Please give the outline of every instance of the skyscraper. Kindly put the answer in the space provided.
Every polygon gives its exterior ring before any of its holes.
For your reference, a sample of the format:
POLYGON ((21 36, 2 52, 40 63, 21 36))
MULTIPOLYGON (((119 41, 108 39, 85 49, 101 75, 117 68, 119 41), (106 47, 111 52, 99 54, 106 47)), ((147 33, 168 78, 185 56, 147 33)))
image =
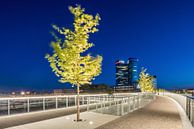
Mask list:
POLYGON ((156 90, 157 88, 157 76, 155 74, 153 77, 153 85, 156 90))
POLYGON ((138 69, 137 65, 138 59, 136 58, 129 58, 126 64, 124 61, 120 60, 116 61, 116 89, 119 90, 127 90, 132 91, 136 90, 138 81, 138 69))
POLYGON ((124 86, 128 85, 128 66, 129 65, 125 64, 125 62, 121 60, 117 60, 119 61, 116 61, 116 85, 119 86, 124 86))
POLYGON ((129 75, 128 73, 129 79, 129 85, 134 87, 136 89, 137 88, 138 80, 138 66, 137 68, 138 59, 136 58, 129 58, 128 61, 128 69, 129 73, 128 71, 129 75))

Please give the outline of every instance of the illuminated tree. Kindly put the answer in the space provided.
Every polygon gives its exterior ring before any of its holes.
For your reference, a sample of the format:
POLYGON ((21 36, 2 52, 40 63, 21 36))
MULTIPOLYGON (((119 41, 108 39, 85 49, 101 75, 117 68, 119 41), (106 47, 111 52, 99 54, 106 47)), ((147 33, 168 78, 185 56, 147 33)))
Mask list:
POLYGON ((74 15, 73 29, 61 28, 55 25, 53 25, 53 27, 60 35, 61 38, 54 33, 53 34, 55 41, 50 42, 53 49, 53 54, 51 55, 47 54, 46 57, 48 60, 53 71, 59 79, 60 82, 63 83, 69 82, 73 85, 77 86, 77 121, 80 121, 80 109, 79 105, 80 103, 80 99, 79 94, 81 85, 86 84, 91 84, 91 81, 95 79, 93 78, 101 73, 101 69, 102 57, 97 55, 96 57, 92 56, 89 54, 85 54, 85 51, 94 46, 93 44, 88 41, 90 35, 88 34, 97 32, 99 30, 96 28, 99 24, 99 22, 100 18, 98 14, 94 16, 89 14, 86 14, 84 9, 77 5, 76 7, 69 7, 70 12, 74 15))
POLYGON ((142 92, 154 92, 155 91, 154 86, 154 82, 153 84, 154 78, 155 77, 148 75, 150 74, 146 73, 146 71, 147 69, 142 68, 142 69, 139 76, 139 85, 142 92))

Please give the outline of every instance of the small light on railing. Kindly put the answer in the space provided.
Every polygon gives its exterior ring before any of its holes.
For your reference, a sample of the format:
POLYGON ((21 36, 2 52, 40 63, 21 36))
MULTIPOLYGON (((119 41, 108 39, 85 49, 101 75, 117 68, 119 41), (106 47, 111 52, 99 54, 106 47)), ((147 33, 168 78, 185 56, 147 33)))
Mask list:
POLYGON ((23 91, 20 92, 21 95, 25 95, 25 92, 23 91))

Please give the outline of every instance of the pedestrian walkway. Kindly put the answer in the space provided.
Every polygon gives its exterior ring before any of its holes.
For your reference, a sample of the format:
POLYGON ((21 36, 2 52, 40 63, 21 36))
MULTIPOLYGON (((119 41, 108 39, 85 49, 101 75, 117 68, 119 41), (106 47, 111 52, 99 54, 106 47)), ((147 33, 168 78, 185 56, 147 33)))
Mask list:
MULTIPOLYGON (((53 128, 62 129, 98 129, 191 129, 192 127, 187 128, 183 128, 183 121, 181 120, 182 116, 182 114, 180 118, 180 110, 175 102, 171 99, 167 97, 165 97, 157 96, 155 100, 146 106, 140 109, 134 111, 126 115, 119 117, 119 116, 103 114, 99 113, 91 112, 87 112, 81 113, 81 118, 82 118, 86 121, 80 122, 76 122, 72 121, 74 120, 76 116, 75 114, 71 115, 66 114, 71 112, 71 113, 75 112, 75 108, 70 108, 66 111, 62 110, 54 112, 52 110, 49 114, 47 111, 44 115, 43 112, 39 114, 33 114, 30 118, 29 116, 23 117, 25 116, 18 117, 17 115, 17 119, 12 119, 12 121, 11 122, 9 118, 5 119, 0 119, 0 126, 6 128, 4 127, 11 127, 9 128, 7 129, 55 129, 53 128), (64 116, 62 117, 54 118, 58 116, 63 116, 62 115, 64 116), (41 119, 43 120, 38 120, 41 119)), ((86 107, 82 107, 82 111, 86 110, 86 107)), ((12 118, 14 117, 9 117, 12 118)))
MULTIPOLYGON (((43 111, 37 112, 32 112, 24 114, 20 114, 9 116, 0 117, 0 129, 2 129, 16 126, 20 126, 20 128, 19 129, 22 127, 19 125, 24 125, 34 123, 41 123, 43 121, 47 121, 48 119, 51 124, 54 120, 54 123, 56 123, 55 120, 57 119, 58 123, 59 122, 57 118, 61 118, 66 120, 67 119, 62 116, 69 116, 67 115, 73 116, 70 114, 75 114, 77 109, 76 106, 73 106, 73 107, 57 109, 43 111)), ((80 107, 80 111, 83 112, 87 111, 87 105, 81 105, 80 107)), ((90 104, 89 106, 89 110, 96 109, 96 104, 90 104)), ((102 120, 104 118, 102 114, 100 115, 99 113, 98 118, 102 120)), ((84 113, 84 115, 87 119, 88 114, 86 113, 84 113)), ((95 117, 95 115, 91 115, 91 118, 95 117)), ((100 121, 101 124, 98 124, 98 126, 102 124, 103 123, 104 125, 104 123, 100 121)), ((99 108, 100 105, 101 104, 97 104, 99 108)), ((114 118, 116 118, 116 116, 111 116, 114 118)), ((108 120, 112 120, 114 119, 110 119, 108 120)), ((107 115, 108 117, 110 116, 108 115, 107 115)), ((89 115, 90 116, 91 112, 89 115)), ((97 127, 96 124, 95 126, 97 127)), ((66 122, 68 122, 67 120, 66 122)), ((48 129, 48 127, 46 128, 48 129)), ((30 129, 29 127, 28 129, 30 129)), ((37 129, 39 129, 38 127, 37 129)), ((41 127, 40 129, 42 129, 41 127)))
POLYGON ((93 129, 102 125, 119 117, 119 116, 110 115, 98 113, 92 112, 84 112, 82 113, 81 114, 81 119, 83 119, 83 121, 81 122, 75 122, 76 115, 75 114, 62 117, 60 117, 52 119, 27 124, 13 127, 7 128, 5 129, 93 129))
POLYGON ((103 125, 95 129, 182 129, 182 122, 180 117, 179 112, 175 103, 170 99, 166 97, 160 97, 158 96, 155 101, 154 101, 148 105, 140 109, 126 115, 103 125))
MULTIPOLYGON (((11 116, 0 117, 0 129, 2 129, 14 126, 22 125, 35 122, 46 120, 50 119, 64 116, 76 113, 76 107, 70 107, 68 108, 56 109, 44 111, 36 112, 32 112, 24 114, 20 114, 11 116)), ((81 112, 88 110, 86 106, 81 106, 81 112)), ((89 107, 92 108, 94 108, 94 106, 89 107)))

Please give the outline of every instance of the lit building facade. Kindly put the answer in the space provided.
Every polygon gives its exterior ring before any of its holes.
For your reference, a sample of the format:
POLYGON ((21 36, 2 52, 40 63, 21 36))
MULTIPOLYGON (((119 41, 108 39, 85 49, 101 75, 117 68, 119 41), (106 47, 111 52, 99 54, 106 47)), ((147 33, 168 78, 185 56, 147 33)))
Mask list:
POLYGON ((137 66, 138 62, 138 59, 136 58, 129 58, 128 61, 128 67, 129 73, 128 71, 129 75, 128 74, 129 78, 129 85, 134 87, 135 89, 137 87, 138 81, 138 64, 137 66))
POLYGON ((128 85, 128 65, 124 63, 126 62, 120 60, 116 62, 116 86, 123 86, 128 85))
POLYGON ((116 64, 116 90, 124 90, 133 91, 137 89, 138 79, 138 66, 137 68, 138 59, 136 58, 129 58, 126 64, 124 61, 120 60, 116 61, 115 66, 116 64))
POLYGON ((155 74, 153 77, 153 85, 156 90, 157 88, 157 76, 155 74))

